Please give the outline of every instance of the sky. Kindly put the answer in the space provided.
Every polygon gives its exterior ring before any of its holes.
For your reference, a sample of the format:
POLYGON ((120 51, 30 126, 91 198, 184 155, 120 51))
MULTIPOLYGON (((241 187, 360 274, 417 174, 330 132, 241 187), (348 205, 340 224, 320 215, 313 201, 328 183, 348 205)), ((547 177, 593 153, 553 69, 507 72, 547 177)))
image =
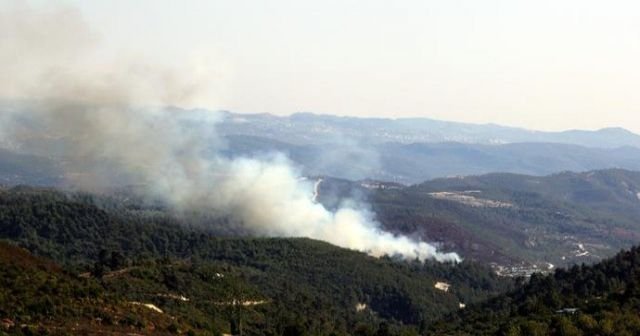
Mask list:
POLYGON ((620 126, 640 133, 640 1, 546 0, 527 1, 513 0, 386 0, 275 0, 269 1, 227 0, 178 1, 160 0, 65 0, 57 1, 31 0, 30 4, 37 8, 64 5, 78 10, 100 40, 103 58, 127 54, 157 63, 169 64, 198 63, 212 68, 214 76, 208 99, 200 101, 201 107, 247 113, 265 112, 282 115, 305 111, 340 115, 378 117, 420 117, 478 123, 494 123, 542 130, 591 129, 620 126))

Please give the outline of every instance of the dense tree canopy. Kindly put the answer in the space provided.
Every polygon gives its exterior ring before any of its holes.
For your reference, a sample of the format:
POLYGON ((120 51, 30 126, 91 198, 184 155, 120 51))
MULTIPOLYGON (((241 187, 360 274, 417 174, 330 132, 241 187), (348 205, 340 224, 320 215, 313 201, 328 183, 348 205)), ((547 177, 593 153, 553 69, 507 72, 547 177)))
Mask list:
MULTIPOLYGON (((171 315, 181 317, 175 327, 226 332, 242 328, 246 333, 267 335, 353 333, 419 332, 420 327, 458 309, 460 303, 477 302, 510 287, 512 282, 497 277, 490 269, 474 263, 444 264, 434 262, 402 261, 387 257, 378 259, 359 252, 338 248, 327 243, 306 239, 256 238, 220 238, 220 232, 232 233, 225 226, 225 220, 199 215, 175 217, 160 206, 127 201, 117 198, 19 187, 0 192, 0 237, 11 241, 35 253, 63 264, 75 287, 87 281, 116 306, 125 302, 150 302, 171 315), (449 283, 451 288, 447 293, 433 287, 438 280, 449 283), (235 311, 227 306, 234 301, 261 302, 250 306, 237 305, 235 311), (186 296, 190 301, 176 300, 174 296, 186 296), (78 278, 78 273, 90 278, 78 278)), ((4 314, 20 319, 25 317, 6 305, 4 314)), ((118 322, 119 318, 100 315, 103 321, 118 322)), ((144 326, 146 320, 131 323, 144 326)), ((62 301, 60 311, 65 311, 66 304, 62 301)), ((14 284, 20 280, 8 278, 14 284)))

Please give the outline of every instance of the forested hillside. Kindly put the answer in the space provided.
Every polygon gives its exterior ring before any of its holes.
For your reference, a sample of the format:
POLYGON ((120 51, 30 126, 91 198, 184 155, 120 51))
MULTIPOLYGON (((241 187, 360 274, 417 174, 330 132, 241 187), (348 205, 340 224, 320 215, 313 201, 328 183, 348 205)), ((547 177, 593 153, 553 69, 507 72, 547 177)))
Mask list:
POLYGON ((507 294, 467 309, 433 325, 430 331, 436 335, 603 335, 638 335, 640 331, 640 317, 637 312, 640 307, 640 248, 635 247, 628 251, 622 251, 614 257, 592 266, 574 266, 568 269, 559 269, 549 276, 534 275, 529 283, 507 294))
POLYGON ((623 334, 633 329, 635 320, 627 315, 634 307, 637 248, 598 265, 558 270, 550 278, 535 274, 528 285, 482 305, 474 305, 513 288, 513 281, 496 276, 495 271, 518 276, 527 272, 507 272, 522 262, 526 271, 554 271, 544 263, 592 262, 636 243, 640 174, 619 169, 584 173, 565 173, 542 177, 502 174, 435 180, 411 187, 368 180, 359 182, 322 178, 319 200, 332 209, 345 194, 369 201, 382 224, 391 231, 412 234, 437 243, 446 250, 460 252, 466 260, 457 265, 373 257, 309 239, 249 238, 230 219, 201 213, 173 213, 161 203, 137 198, 134 187, 99 195, 30 187, 3 188, 0 192, 0 238, 53 261, 37 261, 42 264, 33 275, 16 263, 7 266, 2 316, 34 328, 67 328, 67 316, 81 316, 77 323, 89 328, 126 329, 175 333, 237 332, 241 328, 248 334, 328 334, 371 334, 381 330, 393 333, 418 333, 430 327, 435 334, 485 333, 512 334, 551 333, 578 328, 585 334, 623 334), (21 275, 40 279, 49 285, 39 285, 18 293, 15 284, 27 282, 21 275), (130 302, 153 305, 164 312, 161 318, 153 317, 153 309, 138 307, 130 302), (431 323, 459 310, 463 303, 469 308, 443 322, 431 323), (473 260, 513 266, 491 269, 473 260), (50 293, 45 291, 52 281, 63 288, 50 293), (96 305, 107 305, 110 313, 88 309, 96 305), (485 324, 480 320, 488 315, 491 321, 485 324), (225 305, 244 301, 247 305, 225 305))
MULTIPOLYGON (((433 262, 408 262, 386 258, 379 259, 310 239, 216 238, 201 216, 191 224, 185 217, 176 217, 164 212, 161 207, 145 206, 136 202, 124 203, 114 198, 23 187, 0 191, 0 237, 63 264, 71 278, 76 279, 81 274, 88 276, 92 285, 116 300, 151 303, 172 316, 189 316, 181 319, 186 328, 227 331, 238 327, 236 317, 230 319, 218 309, 217 303, 238 300, 262 302, 246 307, 247 318, 240 324, 253 334, 280 334, 286 328, 317 334, 376 331, 381 323, 397 331, 417 332, 421 326, 459 308, 460 304, 481 301, 510 287, 512 282, 497 277, 490 269, 474 263, 444 264, 433 262), (172 294, 193 298, 174 307, 175 301, 162 296, 172 294), (448 292, 434 287, 437 282, 444 282, 450 285, 448 292), (211 281, 225 278, 221 289, 211 281)), ((4 314, 19 320, 26 319, 22 310, 15 310, 9 305, 3 306, 4 314)), ((210 226, 224 226, 223 220, 209 222, 210 226)), ((47 314, 33 316, 30 321, 37 322, 47 314)), ((63 311, 67 305, 61 301, 63 311)))
POLYGON ((367 200, 383 225, 389 230, 409 234, 418 234, 422 239, 439 243, 444 249, 459 252, 463 257, 506 266, 516 266, 523 262, 530 268, 536 265, 539 270, 546 270, 552 266, 570 265, 576 263, 591 263, 613 255, 622 248, 627 248, 640 241, 640 173, 613 169, 580 173, 566 172, 542 177, 501 173, 438 179, 411 186, 372 181, 353 182, 324 178, 320 186, 322 202, 331 206, 342 196, 350 195, 367 200))
POLYGON ((114 272, 95 272, 80 274, 67 271, 49 260, 34 256, 25 250, 5 242, 0 242, 0 317, 2 321, 0 333, 31 335, 38 334, 66 335, 71 334, 97 335, 102 334, 122 335, 137 333, 168 335, 173 334, 218 333, 229 329, 233 305, 204 305, 202 301, 214 295, 226 304, 241 287, 247 297, 253 294, 243 280, 230 274, 224 279, 210 280, 215 278, 211 266, 197 265, 186 265, 168 260, 151 260, 118 264, 118 258, 109 259, 108 265, 122 269, 114 272), (175 294, 178 289, 186 295, 193 293, 197 296, 184 300, 175 294), (179 276, 183 287, 177 289, 175 279, 179 276))

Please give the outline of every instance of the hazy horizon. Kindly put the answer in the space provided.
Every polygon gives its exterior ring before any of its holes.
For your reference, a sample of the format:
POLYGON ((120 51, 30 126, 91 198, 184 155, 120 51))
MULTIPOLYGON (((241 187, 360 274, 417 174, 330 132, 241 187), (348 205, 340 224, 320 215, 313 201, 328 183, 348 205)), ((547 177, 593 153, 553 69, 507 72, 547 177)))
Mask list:
MULTIPOLYGON (((331 1, 318 3, 303 1, 255 2, 247 1, 188 1, 177 3, 169 1, 84 1, 68 0, 57 2, 34 1, 10 1, 0 9, 9 20, 15 20, 15 13, 36 12, 35 17, 46 17, 50 12, 63 13, 64 28, 47 29, 45 19, 30 25, 34 31, 53 36, 52 41, 66 43, 64 27, 77 34, 76 26, 86 27, 86 33, 79 37, 83 50, 90 47, 94 52, 81 56, 60 54, 66 63, 76 57, 90 57, 94 63, 104 62, 117 63, 123 59, 135 59, 151 65, 166 65, 207 78, 205 94, 183 106, 247 113, 266 113, 285 115, 303 111, 344 116, 397 118, 416 117, 481 124, 488 123, 547 131, 620 127, 640 133, 640 97, 634 91, 640 72, 635 61, 640 58, 640 24, 635 17, 640 5, 631 1, 617 1, 604 4, 594 1, 468 1, 442 2, 418 1, 384 2, 331 1)), ((10 26, 8 33, 0 34, 0 40, 13 38, 10 26)))
MULTIPOLYGON (((380 116, 375 116, 340 114, 336 114, 328 112, 302 111, 287 113, 257 112, 249 111, 236 111, 223 109, 219 109, 211 112, 225 112, 240 115, 255 115, 266 114, 279 117, 290 117, 294 115, 305 114, 310 114, 320 116, 345 117, 350 118, 373 119, 401 120, 404 119, 426 119, 438 122, 445 122, 466 124, 484 126, 495 126, 509 128, 520 129, 528 131, 544 132, 557 133, 575 131, 600 131, 610 129, 620 129, 628 131, 632 133, 640 135, 640 133, 623 126, 609 126, 589 128, 575 128, 555 129, 547 130, 518 125, 510 125, 489 121, 485 122, 463 121, 457 121, 448 119, 436 118, 427 115, 409 116, 388 116, 384 115, 380 116)), ((194 110, 207 109, 199 107, 193 107, 194 110)))

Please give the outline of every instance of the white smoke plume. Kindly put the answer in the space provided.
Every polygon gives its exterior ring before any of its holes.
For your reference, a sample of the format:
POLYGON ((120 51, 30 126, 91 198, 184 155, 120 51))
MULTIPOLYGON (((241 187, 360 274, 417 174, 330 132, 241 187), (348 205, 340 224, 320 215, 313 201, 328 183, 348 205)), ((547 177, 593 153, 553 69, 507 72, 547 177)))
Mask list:
POLYGON ((114 179, 135 181, 144 186, 150 196, 163 198, 177 209, 196 209, 234 218, 257 235, 292 237, 308 237, 326 241, 339 246, 366 252, 374 256, 397 255, 407 258, 432 259, 443 261, 460 260, 456 253, 439 253, 433 245, 382 231, 372 213, 354 205, 345 205, 333 212, 312 201, 313 183, 301 178, 299 171, 284 157, 228 159, 211 153, 211 148, 220 148, 224 144, 215 138, 214 127, 202 127, 215 124, 216 114, 202 111, 192 112, 158 107, 174 105, 189 106, 200 101, 201 96, 210 94, 210 75, 216 72, 157 66, 132 61, 96 62, 100 57, 92 57, 99 49, 99 37, 86 26, 79 12, 71 8, 34 9, 19 3, 8 8, 0 8, 0 73, 8 75, 8 79, 0 82, 0 99, 12 102, 1 110, 2 134, 5 141, 25 150, 64 158, 67 178, 70 182, 88 189, 98 189, 109 185, 114 179))

